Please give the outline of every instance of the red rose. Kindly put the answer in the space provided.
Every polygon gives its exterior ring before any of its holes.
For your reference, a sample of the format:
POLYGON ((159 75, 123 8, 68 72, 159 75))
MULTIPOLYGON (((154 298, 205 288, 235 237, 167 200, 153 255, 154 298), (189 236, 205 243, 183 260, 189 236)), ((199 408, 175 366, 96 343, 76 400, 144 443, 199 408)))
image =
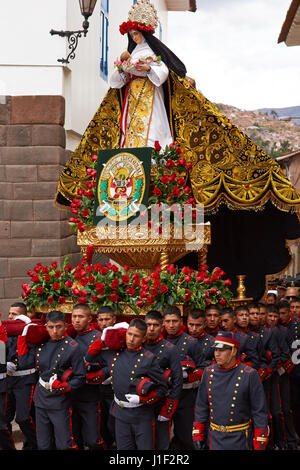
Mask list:
POLYGON ((166 285, 162 285, 160 288, 160 293, 164 293, 163 294, 168 292, 168 287, 166 285))
POLYGON ((216 288, 212 287, 210 290, 210 291, 212 294, 216 294, 217 290, 216 288))
POLYGON ((159 188, 155 188, 153 191, 153 194, 158 197, 162 194, 162 192, 159 188))
POLYGON ((166 167, 170 169, 173 168, 174 164, 174 162, 173 161, 169 159, 168 161, 167 159, 166 166, 166 167))
POLYGON ((143 305, 143 300, 139 299, 137 302, 137 306, 140 307, 144 306, 143 305))
POLYGON ((119 284, 119 279, 114 279, 111 283, 111 287, 114 291, 115 290, 118 288, 119 284))
POLYGON ((49 269, 46 265, 45 267, 43 267, 42 271, 44 274, 48 274, 49 273, 49 269))
POLYGON ((156 140, 154 143, 155 150, 158 152, 160 151, 162 147, 160 146, 159 141, 156 140))
POLYGON ((231 286, 231 282, 230 279, 226 279, 224 282, 225 285, 227 286, 231 286))
POLYGON ((66 297, 60 296, 58 300, 60 304, 61 302, 62 304, 66 302, 66 297))
POLYGON ((56 263, 55 261, 51 263, 51 267, 52 269, 56 269, 57 267, 57 261, 56 263))
POLYGON ((104 289, 105 288, 105 284, 98 282, 96 282, 95 287, 96 285, 96 289, 104 289))
POLYGON ((49 296, 47 300, 47 302, 51 305, 53 303, 54 299, 52 296, 49 296))
POLYGON ((36 287, 35 291, 39 294, 42 294, 44 290, 45 289, 41 286, 37 287, 36 287))
POLYGON ((130 277, 126 275, 122 275, 122 280, 123 284, 127 285, 129 283, 130 279, 130 277))
POLYGON ((60 290, 61 289, 61 285, 57 282, 54 282, 52 286, 54 290, 60 290))
POLYGON ((85 217, 87 217, 90 213, 91 212, 87 209, 84 209, 82 212, 82 216, 85 217))
POLYGON ((110 297, 110 300, 113 302, 117 302, 117 301, 119 298, 120 297, 116 294, 112 294, 110 297))
POLYGON ((184 300, 187 301, 189 301, 191 297, 191 291, 187 289, 185 291, 185 296, 184 300))
POLYGON ((134 295, 135 293, 135 289, 131 288, 127 288, 126 291, 128 295, 134 295))
POLYGON ((61 277, 61 272, 59 271, 57 271, 54 276, 57 280, 59 277, 61 277))
POLYGON ((34 282, 39 282, 39 277, 37 274, 35 275, 31 278, 31 282, 36 283, 34 282))
POLYGON ((73 285, 73 281, 69 280, 68 279, 65 283, 65 285, 67 288, 71 288, 73 285))
POLYGON ((158 290, 156 289, 151 289, 150 294, 150 296, 154 297, 158 294, 158 290))

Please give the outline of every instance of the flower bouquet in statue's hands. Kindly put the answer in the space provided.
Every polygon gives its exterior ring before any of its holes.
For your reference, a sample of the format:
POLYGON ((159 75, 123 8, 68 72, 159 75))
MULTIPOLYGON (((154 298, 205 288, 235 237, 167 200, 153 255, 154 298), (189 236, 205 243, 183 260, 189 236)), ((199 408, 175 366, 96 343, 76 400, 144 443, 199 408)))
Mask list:
POLYGON ((156 65, 160 66, 161 64, 161 57, 159 56, 155 56, 153 57, 149 56, 145 58, 139 58, 138 60, 134 61, 133 61, 131 56, 130 56, 124 60, 116 60, 114 63, 114 67, 118 69, 120 71, 128 72, 129 73, 133 73, 133 70, 139 65, 145 64, 151 66, 156 65))

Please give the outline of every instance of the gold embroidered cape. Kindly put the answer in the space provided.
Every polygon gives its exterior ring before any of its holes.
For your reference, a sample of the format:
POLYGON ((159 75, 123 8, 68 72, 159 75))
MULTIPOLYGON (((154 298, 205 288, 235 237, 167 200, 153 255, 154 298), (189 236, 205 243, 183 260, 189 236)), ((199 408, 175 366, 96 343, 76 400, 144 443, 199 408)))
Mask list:
MULTIPOLYGON (((227 118, 215 105, 208 100, 186 80, 179 77, 171 70, 165 89, 167 107, 173 139, 177 141, 185 152, 185 158, 194 165, 190 175, 190 181, 196 201, 204 205, 206 214, 212 214, 218 211, 219 205, 225 203, 229 209, 261 210, 269 200, 279 209, 288 212, 299 212, 300 196, 285 175, 278 163, 252 142, 250 138, 227 118)), ((77 193, 79 188, 84 188, 89 178, 86 171, 90 164, 92 155, 96 155, 100 149, 119 148, 121 139, 120 122, 123 98, 122 91, 110 88, 86 130, 79 144, 70 157, 60 177, 56 197, 56 204, 61 207, 68 206, 77 193)))

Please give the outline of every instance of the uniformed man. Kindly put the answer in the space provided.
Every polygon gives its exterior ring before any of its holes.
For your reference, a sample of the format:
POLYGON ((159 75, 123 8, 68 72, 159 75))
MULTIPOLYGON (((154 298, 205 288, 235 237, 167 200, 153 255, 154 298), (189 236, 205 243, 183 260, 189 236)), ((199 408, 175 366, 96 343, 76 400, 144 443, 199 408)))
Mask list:
POLYGON ((277 305, 267 305, 267 324, 274 329, 274 331, 277 337, 280 351, 280 362, 277 371, 278 388, 279 390, 282 419, 283 428, 282 431, 282 435, 284 442, 277 443, 279 449, 295 450, 297 441, 294 430, 293 419, 291 410, 290 391, 290 374, 294 367, 294 365, 291 360, 290 351, 287 340, 287 328, 279 324, 279 311, 277 305))
MULTIPOLYGON (((71 390, 72 419, 74 438, 78 448, 83 449, 87 447, 90 450, 104 450, 104 444, 101 437, 100 426, 100 416, 102 419, 100 408, 100 401, 98 385, 91 383, 86 383, 81 387, 72 391, 71 390)), ((101 337, 101 332, 91 325, 92 319, 92 312, 87 304, 80 303, 73 307, 71 319, 75 333, 74 338, 80 346, 80 350, 84 359, 91 344, 99 337, 101 337)))
POLYGON ((198 309, 194 309, 188 313, 187 320, 187 330, 188 334, 196 339, 200 345, 201 349, 202 357, 202 366, 203 368, 211 364, 214 357, 214 337, 208 334, 206 330, 207 321, 204 311, 198 309))
POLYGON ((239 345, 233 332, 227 332, 219 331, 215 338, 215 359, 216 363, 206 368, 197 395, 195 411, 195 419, 193 433, 194 447, 198 450, 248 450, 252 449, 259 450, 265 450, 268 439, 268 417, 264 391, 260 379, 256 370, 240 362, 237 356, 239 345))
POLYGON ((290 312, 292 317, 300 318, 300 298, 299 296, 295 298, 294 298, 289 301, 290 307, 290 312))
POLYGON ((6 332, 2 324, 1 319, 1 313, 0 315, 0 449, 5 450, 16 450, 14 441, 10 430, 7 424, 6 412, 7 394, 7 376, 6 353, 6 348, 5 344, 8 339, 6 332))
POLYGON ((178 406, 173 416, 174 430, 174 446, 189 450, 193 449, 192 434, 191 435, 194 417, 194 407, 197 389, 199 385, 203 372, 202 361, 203 357, 200 343, 194 338, 185 332, 181 315, 179 308, 175 306, 165 308, 163 315, 164 319, 163 323, 165 330, 165 338, 177 347, 180 353, 183 376, 183 383, 182 390, 178 406))
POLYGON ((230 308, 225 308, 220 311, 220 328, 224 331, 230 331, 235 333, 235 338, 239 341, 240 345, 238 351, 238 355, 241 361, 249 365, 257 370, 259 369, 260 363, 257 351, 256 340, 253 341, 253 337, 239 330, 236 325, 236 315, 234 310, 230 308))
POLYGON ((290 374, 291 400, 291 406, 293 414, 293 419, 296 433, 300 438, 300 396, 299 392, 300 386, 300 358, 299 354, 300 336, 300 319, 291 315, 290 310, 290 303, 286 300, 281 300, 277 305, 279 310, 280 324, 287 328, 287 340, 290 351, 292 361, 295 367, 293 369, 290 374))
MULTIPOLYGON (((114 394, 111 383, 110 375, 110 366, 114 351, 106 347, 101 350, 98 356, 91 359, 94 363, 99 365, 100 376, 98 375, 99 390, 101 405, 101 416, 100 427, 101 435, 108 449, 109 448, 113 448, 115 441, 115 429, 114 418, 110 413, 110 409, 114 400, 114 394)), ((97 314, 97 321, 100 332, 102 333, 105 328, 113 327, 116 323, 116 312, 109 306, 99 307, 97 314)), ((97 369, 96 365, 94 366, 95 372, 97 369)))
MULTIPOLYGON (((69 450, 76 447, 73 440, 71 420, 71 403, 70 392, 82 387, 86 379, 84 362, 78 343, 67 334, 67 326, 65 315, 59 311, 50 311, 46 317, 46 329, 50 339, 36 348, 36 367, 39 375, 39 379, 35 391, 36 422, 38 450, 69 450)), ((23 335, 18 338, 18 350, 20 365, 25 360, 28 350, 25 331, 23 335)))
POLYGON ((260 337, 263 347, 263 355, 262 368, 259 369, 260 376, 262 381, 266 396, 266 401, 269 411, 271 432, 269 446, 275 448, 283 441, 282 431, 282 424, 280 398, 278 388, 278 377, 277 370, 280 359, 280 352, 278 342, 275 333, 271 328, 264 324, 265 320, 265 315, 260 313, 259 303, 254 302, 248 305, 250 322, 251 327, 260 337), (263 370, 262 375, 261 370, 263 370))
POLYGON ((160 312, 153 310, 146 314, 145 319, 147 326, 147 330, 146 339, 144 345, 145 349, 149 350, 157 357, 160 366, 165 373, 168 386, 168 390, 167 399, 161 400, 155 404, 156 411, 155 434, 155 450, 168 450, 170 443, 171 425, 173 415, 178 405, 181 394, 183 381, 181 364, 179 350, 162 336, 163 322, 163 317, 160 312))
MULTIPOLYGON (((35 366, 35 348, 29 345, 29 350, 25 360, 20 364, 18 357, 17 345, 18 341, 18 336, 9 336, 6 345, 7 373, 7 401, 6 418, 10 427, 14 417, 24 436, 24 449, 33 450, 37 449, 36 430, 34 420, 34 414, 33 393, 37 380, 37 376, 35 366)), ((27 308, 25 304, 21 302, 15 302, 10 307, 8 317, 9 321, 20 322, 23 328, 27 324, 32 323, 27 314, 27 308)))
POLYGON ((167 389, 164 374, 155 355, 144 348, 143 343, 145 342, 147 330, 147 325, 145 321, 139 318, 134 318, 130 323, 126 333, 126 350, 116 352, 111 367, 112 384, 114 391, 114 402, 111 412, 115 418, 115 427, 117 450, 154 450, 153 428, 155 417, 155 402, 165 397, 167 393, 167 389), (142 385, 138 393, 136 379, 142 380, 145 385, 151 383, 153 389, 149 389, 148 393, 144 393, 142 385))
POLYGON ((206 330, 208 334, 215 337, 218 332, 220 328, 219 324, 220 320, 220 310, 217 305, 210 305, 205 308, 206 319, 206 330))

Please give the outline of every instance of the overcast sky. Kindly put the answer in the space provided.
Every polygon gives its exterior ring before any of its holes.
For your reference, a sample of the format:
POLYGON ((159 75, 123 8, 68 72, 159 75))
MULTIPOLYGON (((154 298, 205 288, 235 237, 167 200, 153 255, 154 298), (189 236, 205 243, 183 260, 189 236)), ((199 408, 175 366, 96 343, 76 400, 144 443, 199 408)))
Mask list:
POLYGON ((197 0, 198 8, 196 13, 188 12, 170 12, 167 44, 181 59, 187 67, 188 75, 196 78, 197 88, 211 101, 235 106, 242 109, 252 110, 265 107, 275 108, 300 105, 300 46, 287 47, 285 43, 277 43, 291 0, 197 0))

